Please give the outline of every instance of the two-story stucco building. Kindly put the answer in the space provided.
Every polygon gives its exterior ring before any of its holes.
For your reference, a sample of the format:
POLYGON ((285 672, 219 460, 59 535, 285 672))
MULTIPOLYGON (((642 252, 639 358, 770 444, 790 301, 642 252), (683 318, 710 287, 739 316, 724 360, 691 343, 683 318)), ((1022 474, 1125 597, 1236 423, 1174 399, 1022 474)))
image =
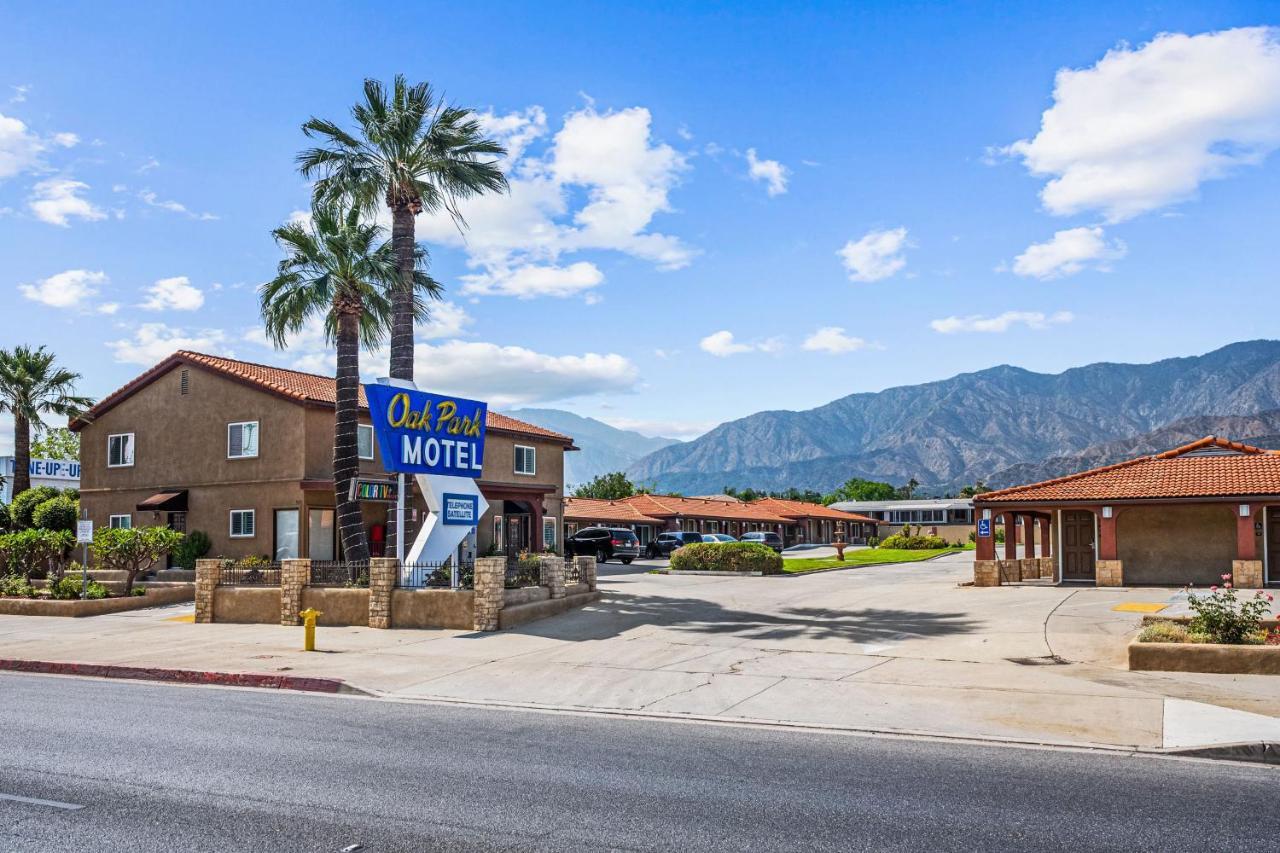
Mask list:
MULTIPOLYGON (((81 502, 95 526, 167 525, 181 531, 203 530, 212 540, 210 556, 340 559, 334 526, 335 500, 332 468, 335 382, 329 377, 181 350, 116 391, 69 425, 81 436, 81 502)), ((569 437, 490 411, 480 488, 490 506, 468 545, 477 555, 506 550, 558 548, 563 494, 564 452, 576 449, 569 437)), ((362 390, 359 435, 362 476, 384 476, 362 390)), ((373 554, 381 553, 390 504, 367 502, 362 507, 373 554)), ((409 503, 408 534, 413 536, 426 508, 416 490, 409 503)))

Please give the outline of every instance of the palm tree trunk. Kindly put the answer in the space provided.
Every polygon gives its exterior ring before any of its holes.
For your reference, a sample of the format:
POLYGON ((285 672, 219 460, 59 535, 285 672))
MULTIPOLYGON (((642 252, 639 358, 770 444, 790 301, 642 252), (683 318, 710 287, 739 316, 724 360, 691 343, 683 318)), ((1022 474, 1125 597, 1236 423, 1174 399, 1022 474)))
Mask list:
POLYGON ((15 467, 13 478, 13 489, 11 494, 15 496, 30 488, 30 423, 23 415, 15 413, 14 418, 14 445, 15 467))
POLYGON ((333 464, 338 527, 345 559, 350 562, 362 562, 368 559, 369 554, 359 501, 350 499, 351 482, 359 474, 358 443, 359 349, 359 322, 357 314, 342 312, 338 318, 335 426, 333 464))
POLYGON ((414 323, 413 300, 413 274, 415 266, 415 226, 414 215, 407 204, 397 204, 393 209, 392 242, 396 257, 402 286, 392 296, 393 313, 390 342, 390 355, 389 376, 393 378, 412 380, 414 376, 414 323))

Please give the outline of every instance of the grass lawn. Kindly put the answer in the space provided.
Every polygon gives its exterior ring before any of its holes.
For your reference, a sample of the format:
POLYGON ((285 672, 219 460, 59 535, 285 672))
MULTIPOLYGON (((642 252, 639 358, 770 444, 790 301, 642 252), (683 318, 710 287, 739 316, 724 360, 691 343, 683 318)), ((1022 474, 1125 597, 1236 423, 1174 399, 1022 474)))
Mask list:
POLYGON ((946 549, 918 550, 886 549, 881 548, 846 551, 844 562, 839 561, 834 558, 792 558, 784 559, 784 573, 802 573, 821 569, 867 565, 919 561, 946 554, 959 553, 972 548, 951 547, 946 549))

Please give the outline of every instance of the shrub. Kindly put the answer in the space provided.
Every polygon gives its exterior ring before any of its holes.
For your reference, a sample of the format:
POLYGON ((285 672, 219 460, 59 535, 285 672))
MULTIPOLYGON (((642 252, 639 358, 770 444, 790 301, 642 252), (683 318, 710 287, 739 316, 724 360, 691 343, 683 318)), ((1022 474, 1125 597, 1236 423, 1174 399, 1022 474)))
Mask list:
POLYGON ((13 574, 2 574, 0 578, 0 596, 31 598, 37 593, 24 576, 13 574))
MULTIPOLYGON (((107 587, 101 583, 90 579, 85 590, 84 598, 88 600, 107 598, 109 594, 107 587)), ((141 594, 145 594, 145 589, 141 587, 133 589, 133 594, 137 595, 141 594)))
POLYGON ((10 510, 8 505, 0 503, 0 533, 7 532, 10 528, 12 523, 10 510))
POLYGON ((50 583, 48 589, 51 598, 58 600, 71 600, 80 598, 83 581, 66 576, 50 583))
POLYGON ((1144 626, 1137 638, 1139 642, 1148 643, 1188 643, 1207 642, 1207 636, 1190 630, 1186 624, 1167 620, 1162 620, 1149 623, 1144 626))
POLYGON ((933 550, 944 549, 948 547, 947 541, 937 536, 905 535, 900 533, 888 537, 880 542, 880 547, 891 549, 916 550, 933 550))
MULTIPOLYGON (((132 589, 131 595, 137 597, 145 596, 147 593, 147 588, 140 586, 132 589)), ((103 587, 104 592, 105 594, 105 587, 103 587)), ((102 586, 99 583, 98 586, 102 586)), ((90 597, 95 597, 91 595, 90 597)))
POLYGON ((173 552, 173 562, 175 566, 186 569, 194 569, 196 560, 204 557, 209 551, 211 547, 211 541, 205 532, 198 530, 192 530, 173 552))
POLYGON ((48 486, 40 486, 29 489, 14 496, 10 507, 13 529, 18 530, 28 529, 34 526, 33 514, 37 506, 46 501, 58 496, 58 490, 48 486))
POLYGON ((1270 613, 1270 603, 1275 599, 1272 594, 1259 590, 1251 597, 1241 600, 1233 587, 1230 574, 1220 576, 1224 582, 1221 587, 1212 585, 1208 595, 1202 596, 1196 594, 1187 587, 1188 603, 1195 615, 1191 623, 1191 631, 1205 634, 1210 642, 1222 644, 1255 644, 1261 642, 1263 635, 1261 621, 1270 613))
POLYGON ((95 533, 91 549, 99 566, 105 569, 127 571, 124 594, 131 594, 134 582, 139 573, 150 568, 167 554, 180 545, 184 538, 183 534, 164 527, 144 527, 140 528, 100 528, 95 533))
POLYGON ((724 543, 693 543, 682 547, 673 552, 670 566, 675 570, 752 572, 757 571, 767 574, 776 574, 782 571, 783 561, 781 556, 768 547, 758 543, 746 542, 724 543))
POLYGON ((880 537, 876 536, 870 536, 866 539, 868 547, 873 549, 878 547, 881 541, 880 537))
POLYGON ((73 534, 68 531, 52 531, 36 529, 28 529, 0 535, 0 571, 27 577, 44 577, 51 567, 56 577, 61 577, 75 543, 73 534))
POLYGON ((33 527, 41 529, 59 531, 75 531, 80 509, 78 502, 64 495, 60 495, 42 502, 36 506, 32 514, 33 527))

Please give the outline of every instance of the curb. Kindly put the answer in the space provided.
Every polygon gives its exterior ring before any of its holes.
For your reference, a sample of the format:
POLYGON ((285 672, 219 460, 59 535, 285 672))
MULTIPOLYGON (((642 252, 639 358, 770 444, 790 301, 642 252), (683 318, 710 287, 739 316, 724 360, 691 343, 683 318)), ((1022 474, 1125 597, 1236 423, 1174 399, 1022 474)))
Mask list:
POLYGON ((1184 757, 1236 761, 1276 765, 1280 764, 1280 743, 1262 741, 1264 742, 1247 742, 1168 750, 1165 753, 1184 757))
POLYGON ((339 679, 262 673, 241 673, 125 666, 119 665, 27 660, 0 659, 0 670, 22 673, 139 680, 169 683, 227 686, 288 690, 334 694, 343 693, 367 694, 339 679))

